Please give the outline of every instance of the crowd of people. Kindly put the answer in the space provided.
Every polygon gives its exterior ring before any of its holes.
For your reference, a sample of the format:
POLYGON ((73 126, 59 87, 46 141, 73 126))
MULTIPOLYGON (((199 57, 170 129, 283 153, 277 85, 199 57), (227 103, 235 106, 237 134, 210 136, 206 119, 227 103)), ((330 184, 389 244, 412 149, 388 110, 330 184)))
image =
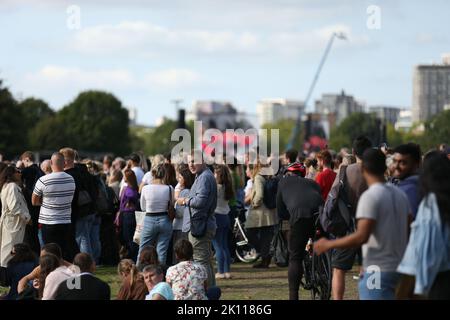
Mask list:
POLYGON ((216 300, 222 296, 216 280, 233 279, 232 264, 235 260, 231 234, 234 221, 240 208, 246 208, 245 225, 248 238, 261 259, 252 266, 256 269, 269 269, 273 259, 273 240, 277 230, 282 230, 287 240, 289 259, 288 268, 289 298, 297 301, 302 277, 305 248, 316 230, 317 214, 321 216, 339 191, 350 213, 351 222, 343 232, 325 232, 327 236, 314 243, 314 251, 318 255, 331 251, 332 279, 332 296, 334 300, 344 299, 346 274, 355 267, 355 260, 360 266, 359 298, 365 299, 425 298, 448 299, 450 294, 450 161, 448 148, 423 153, 418 145, 411 143, 392 148, 375 148, 366 136, 356 138, 351 150, 345 148, 337 152, 327 149, 307 154, 288 149, 281 157, 272 156, 264 163, 258 156, 251 162, 251 150, 242 165, 235 159, 230 165, 221 160, 210 166, 203 160, 202 151, 195 151, 175 160, 169 154, 146 157, 141 153, 133 153, 125 159, 105 156, 102 162, 88 159, 80 160, 77 151, 71 148, 63 148, 38 165, 32 152, 23 152, 18 161, 0 163, 1 216, 0 221, 0 285, 11 288, 4 299, 39 299, 48 300, 111 299, 110 286, 95 276, 96 265, 115 265, 121 284, 117 300, 216 300), (279 164, 277 172, 268 169, 275 161, 279 164), (137 220, 137 213, 144 215, 142 221, 137 220))

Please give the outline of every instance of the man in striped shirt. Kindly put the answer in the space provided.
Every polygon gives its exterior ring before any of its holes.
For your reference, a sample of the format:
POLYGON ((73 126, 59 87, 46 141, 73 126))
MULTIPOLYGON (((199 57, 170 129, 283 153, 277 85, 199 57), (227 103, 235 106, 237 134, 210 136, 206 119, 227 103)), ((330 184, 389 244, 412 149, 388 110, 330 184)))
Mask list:
POLYGON ((69 241, 71 218, 71 205, 75 190, 75 183, 73 177, 64 172, 64 158, 62 154, 58 152, 52 155, 51 160, 52 173, 39 178, 35 186, 32 197, 32 204, 35 206, 41 206, 38 222, 42 225, 42 235, 44 243, 57 243, 62 249, 63 255, 67 254, 67 246, 69 241))

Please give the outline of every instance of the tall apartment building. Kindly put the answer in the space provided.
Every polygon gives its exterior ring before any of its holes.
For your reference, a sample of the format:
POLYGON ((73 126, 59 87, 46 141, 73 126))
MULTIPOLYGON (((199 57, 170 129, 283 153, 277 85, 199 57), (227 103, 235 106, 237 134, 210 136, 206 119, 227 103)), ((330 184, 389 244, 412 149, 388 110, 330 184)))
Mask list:
POLYGON ((419 65, 415 67, 413 81, 413 94, 412 117, 412 122, 422 122, 427 120, 436 114, 444 110, 445 107, 450 104, 450 54, 448 54, 443 56, 443 64, 419 65))
POLYGON ((303 102, 298 100, 292 100, 280 98, 275 98, 273 99, 264 99, 258 102, 257 107, 257 115, 260 128, 265 124, 270 123, 274 123, 286 119, 291 119, 296 120, 300 114, 302 117, 305 107, 303 102))
POLYGON ((246 121, 240 117, 238 111, 229 101, 201 100, 194 101, 191 109, 186 116, 186 120, 202 121, 204 128, 216 128, 223 131, 227 129, 235 129, 237 125, 246 127, 250 127, 250 124, 242 123, 246 121))
POLYGON ((361 103, 355 100, 353 96, 348 95, 342 90, 341 94, 323 94, 321 100, 316 100, 315 105, 316 113, 324 115, 334 114, 336 123, 332 125, 338 125, 347 117, 352 113, 357 112, 364 112, 364 105, 361 103))
POLYGON ((393 125, 396 123, 399 117, 400 111, 403 109, 401 108, 390 106, 371 106, 370 108, 370 112, 375 114, 377 118, 381 120, 385 124, 389 123, 393 125))

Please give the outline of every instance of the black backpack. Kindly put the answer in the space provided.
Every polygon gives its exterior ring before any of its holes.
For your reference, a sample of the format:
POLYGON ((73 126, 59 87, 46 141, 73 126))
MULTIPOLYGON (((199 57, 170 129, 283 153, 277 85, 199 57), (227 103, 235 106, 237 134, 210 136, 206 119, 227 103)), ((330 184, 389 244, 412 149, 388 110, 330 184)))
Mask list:
POLYGON ((320 214, 320 222, 324 231, 337 237, 341 237, 354 230, 354 224, 352 214, 351 216, 352 209, 347 197, 347 193, 345 189, 346 183, 346 166, 340 167, 339 176, 339 183, 332 187, 328 195, 324 206, 320 214))
POLYGON ((263 201, 264 205, 269 209, 274 209, 278 206, 276 206, 276 201, 278 188, 279 178, 276 176, 266 177, 265 180, 264 188, 263 201))

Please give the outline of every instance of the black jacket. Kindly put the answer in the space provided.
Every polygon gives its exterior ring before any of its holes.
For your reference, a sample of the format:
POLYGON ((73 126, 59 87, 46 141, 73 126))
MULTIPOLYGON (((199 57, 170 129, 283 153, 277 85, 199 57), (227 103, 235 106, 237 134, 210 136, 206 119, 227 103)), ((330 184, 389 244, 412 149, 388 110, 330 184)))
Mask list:
POLYGON ((314 181, 297 176, 288 176, 281 179, 281 180, 278 186, 277 201, 277 210, 279 217, 283 220, 288 220, 292 226, 299 218, 312 218, 314 213, 318 212, 320 206, 323 205, 323 200, 321 196, 319 185, 314 181))
POLYGON ((109 285, 105 282, 101 280, 90 274, 84 274, 80 276, 79 288, 73 288, 77 281, 72 278, 61 283, 58 288, 55 295, 55 300, 110 300, 110 289, 109 285), (67 286, 69 282, 70 286, 67 286))
POLYGON ((72 222, 76 222, 77 219, 92 214, 96 213, 96 208, 95 204, 97 197, 98 191, 96 183, 94 178, 89 172, 87 168, 84 164, 79 164, 77 163, 74 168, 68 169, 64 171, 73 177, 75 182, 76 187, 74 195, 72 202, 72 222), (89 204, 79 208, 78 204, 78 197, 81 190, 84 190, 88 192, 92 200, 93 201, 89 204))

